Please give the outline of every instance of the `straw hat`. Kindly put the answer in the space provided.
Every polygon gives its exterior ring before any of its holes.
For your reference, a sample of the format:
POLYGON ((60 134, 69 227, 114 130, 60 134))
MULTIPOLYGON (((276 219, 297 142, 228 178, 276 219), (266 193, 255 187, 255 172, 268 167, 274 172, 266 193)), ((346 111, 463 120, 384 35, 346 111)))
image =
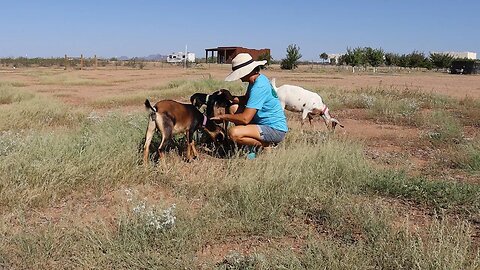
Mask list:
POLYGON ((249 74, 252 70, 258 66, 264 65, 268 62, 266 60, 258 61, 254 61, 251 55, 247 53, 239 53, 232 61, 232 72, 226 77, 225 81, 234 81, 240 79, 245 76, 249 74))

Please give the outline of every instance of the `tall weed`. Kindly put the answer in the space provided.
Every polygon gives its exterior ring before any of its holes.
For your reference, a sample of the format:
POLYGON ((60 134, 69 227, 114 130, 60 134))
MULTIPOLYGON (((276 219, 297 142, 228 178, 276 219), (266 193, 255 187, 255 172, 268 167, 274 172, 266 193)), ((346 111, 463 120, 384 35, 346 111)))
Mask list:
POLYGON ((15 83, 11 83, 1 82, 0 85, 0 105, 5 104, 10 104, 16 102, 18 102, 31 99, 35 96, 33 94, 17 88, 15 83))
POLYGON ((424 125, 428 130, 426 135, 429 140, 433 143, 453 143, 462 141, 463 137, 463 131, 462 127, 457 118, 451 115, 448 111, 440 110, 434 110, 426 115, 423 119, 424 125))
POLYGON ((148 177, 148 171, 138 169, 139 160, 138 147, 144 135, 143 125, 144 119, 143 115, 129 116, 110 115, 103 119, 85 122, 78 128, 71 130, 58 130, 51 132, 42 132, 28 133, 21 136, 14 133, 5 133, 4 137, 7 142, 4 147, 3 153, 0 157, 0 204, 5 205, 34 205, 51 200, 82 187, 95 187, 99 189, 127 181, 140 182, 145 181, 148 177))

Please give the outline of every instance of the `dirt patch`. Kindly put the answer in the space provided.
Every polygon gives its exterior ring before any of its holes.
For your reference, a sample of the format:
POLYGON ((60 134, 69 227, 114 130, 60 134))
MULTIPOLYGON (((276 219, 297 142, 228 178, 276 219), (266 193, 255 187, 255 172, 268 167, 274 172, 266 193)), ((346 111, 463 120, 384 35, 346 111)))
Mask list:
MULTIPOLYGON (((9 82, 19 82, 25 85, 19 88, 38 93, 44 96, 56 98, 70 105, 87 106, 98 99, 124 95, 163 86, 174 80, 198 80, 208 78, 223 80, 230 71, 230 65, 202 65, 194 69, 185 69, 178 67, 165 65, 142 70, 124 69, 75 70, 51 69, 33 69, 0 70, 0 81, 9 82), (56 80, 47 80, 52 76, 56 80)), ((119 213, 127 211, 130 204, 125 193, 127 189, 138 190, 141 197, 149 203, 161 202, 167 204, 182 203, 191 208, 193 213, 202 207, 202 201, 187 201, 172 194, 168 188, 145 184, 132 187, 123 187, 100 194, 92 190, 70 196, 50 207, 32 210, 19 214, 13 213, 2 216, 15 231, 26 225, 33 228, 54 224, 58 228, 66 228, 73 225, 83 224, 87 226, 101 221, 113 227, 119 213)), ((379 88, 402 90, 413 90, 450 96, 456 98, 480 98, 480 76, 460 76, 428 72, 421 72, 409 74, 355 74, 327 69, 308 70, 307 66, 293 72, 280 70, 277 66, 263 71, 270 78, 277 78, 277 86, 284 84, 293 84, 315 89, 330 87, 342 90, 374 89, 379 88)), ((394 125, 374 122, 367 119, 365 110, 357 109, 346 109, 333 112, 335 116, 346 128, 337 128, 336 136, 357 140, 365 146, 365 155, 375 164, 382 168, 405 168, 411 175, 425 175, 436 161, 438 154, 421 138, 422 130, 412 127, 394 125)), ((230 237, 218 242, 206 243, 197 255, 201 261, 206 258, 210 261, 221 262, 231 250, 238 251, 243 254, 250 254, 259 250, 282 245, 298 249, 302 246, 302 238, 265 239, 260 237, 249 237, 241 238, 230 237)), ((381 202, 398 210, 398 219, 393 222, 400 227, 405 226, 415 230, 427 227, 432 218, 427 210, 407 202, 386 198, 380 198, 381 202)), ((182 187, 182 183, 192 186, 202 185, 201 180, 195 184, 190 177, 195 174, 208 175, 211 166, 222 166, 223 160, 209 156, 204 152, 200 152, 200 159, 185 167, 175 176, 176 186, 182 187)), ((323 121, 315 120, 313 127, 307 123, 301 126, 300 114, 287 113, 290 128, 327 131, 323 121)), ((455 170, 446 169, 441 172, 445 178, 451 177, 453 181, 480 183, 479 177, 455 170)), ((115 109, 125 112, 145 110, 141 102, 136 106, 125 106, 115 109)), ((468 138, 475 138, 480 133, 475 125, 465 129, 465 133, 468 138)), ((182 157, 176 153, 168 153, 169 157, 181 164, 182 157)), ((480 238, 479 234, 480 226, 476 222, 475 231, 477 242, 480 238)), ((98 109, 101 113, 109 109, 98 109)), ((186 101, 185 97, 178 98, 186 101)))
POLYGON ((57 228, 68 228, 82 224, 82 226, 94 226, 100 224, 106 225, 112 229, 117 225, 118 218, 129 213, 131 214, 132 210, 137 204, 145 202, 148 205, 153 205, 168 206, 174 203, 178 203, 177 199, 173 196, 169 190, 159 186, 145 185, 134 185, 136 186, 121 187, 115 190, 104 192, 100 194, 96 191, 92 190, 88 190, 79 194, 72 194, 64 198, 51 206, 33 211, 19 212, 9 215, 8 218, 4 216, 4 220, 9 224, 13 232, 18 232, 25 226, 32 228, 40 228, 49 226, 53 226, 57 228))
MULTIPOLYGON (((94 70, 72 70, 37 68, 33 68, 10 70, 0 70, 0 74, 4 75, 0 81, 19 82, 24 83, 30 90, 53 94, 71 94, 69 98, 64 100, 70 103, 80 104, 94 100, 101 97, 116 95, 131 91, 146 90, 159 86, 163 86, 174 80, 195 80, 209 78, 223 80, 230 71, 230 65, 200 64, 197 68, 185 69, 177 66, 161 65, 140 70, 136 69, 116 68, 105 68, 94 70), (49 77, 56 78, 51 80, 44 79, 49 77)), ((400 90, 416 90, 424 92, 441 94, 459 98, 480 98, 480 76, 463 76, 430 72, 419 72, 400 74, 378 74, 341 72, 332 68, 321 69, 317 67, 313 69, 307 66, 301 66, 298 70, 292 71, 281 70, 278 66, 273 66, 263 72, 270 78, 277 78, 277 85, 292 84, 313 88, 332 87, 347 90, 355 90, 363 88, 392 88, 400 90)))
POLYGON ((480 98, 480 90, 478 86, 480 83, 480 76, 460 76, 441 73, 425 72, 421 72, 401 74, 374 74, 337 72, 334 76, 330 74, 312 73, 307 75, 303 72, 297 72, 287 73, 284 71, 273 70, 264 72, 271 78, 277 78, 277 86, 284 84, 293 84, 305 87, 319 88, 324 87, 333 87, 348 90, 355 90, 363 88, 369 89, 373 88, 407 90, 417 90, 422 92, 446 95, 457 98, 463 98, 467 97, 476 98, 480 98))
POLYGON ((222 242, 216 242, 206 243, 197 253, 197 257, 199 261, 199 265, 203 265, 207 262, 215 261, 219 264, 228 263, 228 257, 238 253, 239 256, 246 257, 256 254, 260 254, 267 249, 276 249, 289 248, 295 252, 300 252, 304 245, 305 241, 301 236, 297 237, 289 237, 267 238, 256 236, 250 237, 228 237, 222 240, 222 242))
MULTIPOLYGON (((1 81, 21 84, 21 88, 59 99, 68 104, 82 107, 102 98, 120 96, 163 86, 175 80, 197 80, 209 78, 221 80, 230 72, 230 65, 198 64, 196 68, 186 69, 177 66, 163 65, 147 65, 144 70, 115 67, 81 70, 70 70, 42 68, 33 68, 10 70, 0 69, 1 81)), ((302 66, 294 71, 281 70, 278 66, 273 66, 263 71, 268 77, 277 79, 277 85, 292 84, 314 88, 331 87, 343 90, 357 90, 363 88, 391 88, 401 90, 411 90, 448 95, 457 98, 480 98, 480 76, 462 76, 431 72, 404 72, 396 74, 390 73, 352 73, 336 67, 302 66)), ((384 166, 407 167, 414 173, 422 171, 434 158, 432 151, 421 139, 421 130, 416 128, 376 123, 367 120, 366 111, 361 109, 346 109, 333 112, 337 118, 345 125, 345 129, 338 128, 336 134, 361 141, 366 147, 366 154, 374 161, 384 166)), ((300 114, 288 114, 291 128, 301 128, 327 130, 321 121, 315 121, 313 126, 300 125, 300 114)), ((137 106, 129 105, 114 109, 124 112, 145 110, 142 103, 137 106)), ((479 129, 472 127, 466 129, 466 135, 471 138, 476 136, 479 129)), ((109 111, 112 109, 94 109, 100 113, 109 111)), ((186 101, 185 96, 179 99, 186 101)))

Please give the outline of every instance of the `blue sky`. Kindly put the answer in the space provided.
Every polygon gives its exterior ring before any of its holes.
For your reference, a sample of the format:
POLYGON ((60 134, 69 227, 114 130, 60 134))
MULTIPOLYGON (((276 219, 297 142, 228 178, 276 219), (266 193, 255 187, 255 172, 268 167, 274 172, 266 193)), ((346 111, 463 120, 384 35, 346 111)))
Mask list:
POLYGON ((255 48, 270 48, 274 59, 284 58, 288 44, 297 44, 304 60, 318 60, 321 53, 344 53, 347 47, 369 46, 383 49, 387 52, 409 53, 415 50, 427 53, 431 51, 473 51, 480 55, 480 1, 408 0, 387 0, 289 1, 285 0, 271 1, 218 1, 214 0, 194 1, 163 1, 133 0, 129 1, 85 0, 79 1, 57 0, 3 0, 0 5, 0 57, 56 57, 64 54, 107 57, 124 56, 146 56, 152 54, 164 54, 185 50, 185 45, 199 57, 205 57, 205 49, 220 46, 239 46, 255 48))

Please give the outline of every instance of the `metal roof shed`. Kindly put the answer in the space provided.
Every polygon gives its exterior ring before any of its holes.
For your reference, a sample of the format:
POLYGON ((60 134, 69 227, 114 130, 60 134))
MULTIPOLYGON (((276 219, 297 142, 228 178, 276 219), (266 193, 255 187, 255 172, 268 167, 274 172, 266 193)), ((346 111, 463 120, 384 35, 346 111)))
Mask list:
POLYGON ((217 53, 217 58, 216 63, 221 64, 230 64, 234 57, 240 53, 249 53, 254 60, 258 60, 260 56, 268 54, 270 56, 270 49, 265 48, 263 49, 252 49, 241 47, 236 47, 230 46, 232 47, 221 47, 205 49, 206 55, 206 64, 209 60, 209 51, 211 54, 212 59, 217 53))

